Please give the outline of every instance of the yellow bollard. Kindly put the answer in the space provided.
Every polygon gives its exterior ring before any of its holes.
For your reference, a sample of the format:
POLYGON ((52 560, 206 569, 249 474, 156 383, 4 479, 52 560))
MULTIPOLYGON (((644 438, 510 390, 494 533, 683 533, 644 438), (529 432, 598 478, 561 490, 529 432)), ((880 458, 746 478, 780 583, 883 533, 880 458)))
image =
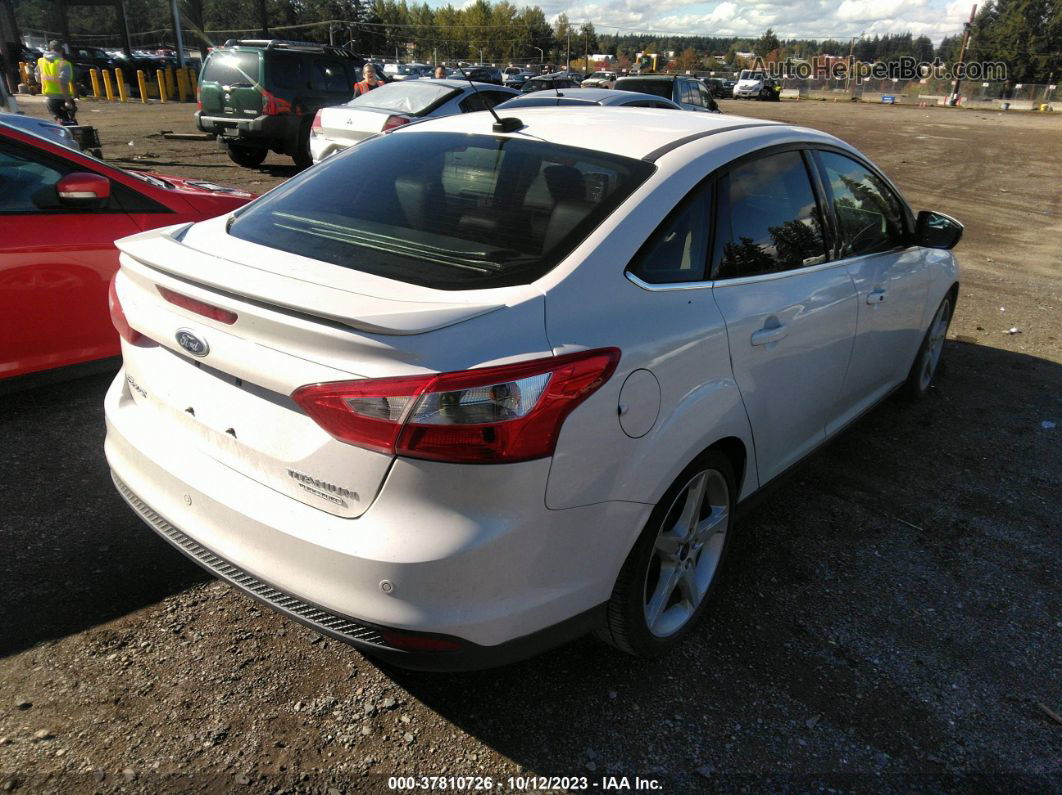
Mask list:
POLYGON ((94 98, 98 100, 101 98, 101 93, 99 71, 97 68, 91 68, 89 72, 94 98))
POLYGON ((128 99, 127 88, 124 79, 124 75, 121 68, 115 68, 115 74, 120 102, 125 103, 128 99))
POLYGON ((182 102, 187 102, 188 88, 187 76, 184 69, 178 69, 176 72, 176 80, 179 99, 182 102))
POLYGON ((198 82, 196 73, 194 69, 190 67, 185 68, 186 78, 189 89, 190 101, 196 101, 197 97, 198 82))
POLYGON ((162 69, 157 69, 157 77, 159 90, 160 100, 163 104, 167 101, 166 94, 166 80, 165 71, 162 69))
POLYGON ((112 87, 111 71, 105 69, 103 72, 104 87, 107 100, 113 102, 115 99, 112 87))
POLYGON ((175 71, 173 67, 167 67, 166 73, 167 81, 167 93, 169 97, 175 100, 179 99, 176 80, 175 71))
POLYGON ((144 71, 138 69, 136 73, 137 75, 137 80, 141 98, 141 102, 145 104, 149 102, 147 83, 144 71))

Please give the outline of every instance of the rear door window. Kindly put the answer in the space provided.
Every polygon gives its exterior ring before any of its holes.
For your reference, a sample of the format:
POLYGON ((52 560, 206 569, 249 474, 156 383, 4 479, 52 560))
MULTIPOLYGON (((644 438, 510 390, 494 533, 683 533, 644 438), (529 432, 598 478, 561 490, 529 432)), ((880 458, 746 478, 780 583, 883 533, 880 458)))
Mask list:
POLYGON ((305 74, 304 61, 302 57, 295 55, 277 53, 269 62, 267 67, 269 76, 269 82, 278 89, 291 90, 300 90, 306 88, 307 79, 305 74))
POLYGON ((315 57, 312 61, 313 86, 315 90, 328 93, 351 94, 353 90, 350 78, 344 65, 337 61, 325 58, 315 57))
POLYGON ((850 257, 890 249, 903 244, 904 236, 903 212, 899 201, 883 179, 853 159, 834 152, 818 151, 817 155, 831 193, 841 238, 841 257, 850 257))
POLYGON ((757 158, 734 167, 718 181, 718 191, 712 278, 723 279, 779 272, 821 263, 826 259, 825 241, 820 213, 801 152, 789 151, 757 158))
POLYGON ((530 283, 552 269, 656 169, 644 161, 533 140, 453 133, 408 131, 370 139, 278 187, 239 214, 228 230, 233 236, 262 245, 400 281, 446 290, 473 289, 530 283))

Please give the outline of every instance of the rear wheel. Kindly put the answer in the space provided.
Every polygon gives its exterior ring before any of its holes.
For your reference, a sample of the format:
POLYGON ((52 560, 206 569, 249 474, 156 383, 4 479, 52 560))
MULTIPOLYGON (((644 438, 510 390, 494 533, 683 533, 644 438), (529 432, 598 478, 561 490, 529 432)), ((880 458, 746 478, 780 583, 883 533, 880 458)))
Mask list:
POLYGON ((307 168, 313 164, 312 154, 310 148, 310 128, 312 119, 307 118, 304 122, 300 124, 298 135, 295 146, 295 151, 292 156, 296 167, 301 170, 307 168))
POLYGON ((684 471, 664 495, 624 564, 607 607, 605 624, 599 631, 599 637, 619 649, 635 656, 654 657, 669 651, 688 635, 700 617, 712 591, 727 549, 735 499, 735 478, 729 458, 717 451, 710 451, 700 457, 684 471))
POLYGON ((916 400, 922 398, 927 394, 940 367, 944 344, 952 315, 953 294, 949 293, 940 304, 929 326, 903 389, 907 397, 916 400))
POLYGON ((233 144, 228 145, 228 155, 233 162, 243 167, 250 168, 254 168, 260 166, 265 159, 268 153, 265 149, 254 148, 233 144))

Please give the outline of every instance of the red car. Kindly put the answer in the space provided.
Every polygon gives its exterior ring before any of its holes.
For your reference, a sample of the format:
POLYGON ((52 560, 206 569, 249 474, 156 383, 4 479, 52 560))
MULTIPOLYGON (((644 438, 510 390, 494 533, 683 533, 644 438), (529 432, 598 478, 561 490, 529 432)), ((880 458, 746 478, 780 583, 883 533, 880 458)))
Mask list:
POLYGON ((251 193, 187 179, 123 170, 88 156, 0 123, 0 380, 56 368, 76 366, 119 355, 118 336, 111 323, 107 299, 109 282, 119 266, 114 240, 152 228, 207 219, 230 211, 255 198, 251 193))

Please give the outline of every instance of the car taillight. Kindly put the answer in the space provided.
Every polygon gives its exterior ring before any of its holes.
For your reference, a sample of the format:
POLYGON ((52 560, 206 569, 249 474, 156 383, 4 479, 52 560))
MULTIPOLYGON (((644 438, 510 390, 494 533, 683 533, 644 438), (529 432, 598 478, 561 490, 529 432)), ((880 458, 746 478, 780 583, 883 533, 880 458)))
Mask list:
POLYGON ((277 97, 267 90, 262 90, 263 104, 262 114, 267 115, 277 115, 286 114, 292 112, 292 104, 288 101, 277 97))
POLYGON ((485 463, 508 463, 552 456, 563 422, 570 413, 611 377, 620 359, 620 349, 607 348, 513 364, 431 375, 323 383, 305 386, 295 391, 291 397, 325 430, 340 441, 387 454, 447 462, 485 463))
POLYGON ((117 272, 111 279, 108 290, 108 303, 112 324, 125 342, 142 347, 152 347, 158 344, 154 341, 132 328, 128 322, 117 294, 116 285, 117 272))
POLYGON ((383 126, 382 132, 386 133, 404 125, 409 124, 413 119, 407 116, 397 114, 393 114, 388 117, 383 126))
POLYGON ((192 312, 227 325, 233 325, 238 318, 237 313, 217 307, 207 303, 173 291, 161 286, 157 286, 158 291, 166 301, 192 312))
POLYGON ((310 132, 312 136, 318 137, 324 134, 321 116, 322 111, 318 110, 315 115, 311 124, 310 132))

